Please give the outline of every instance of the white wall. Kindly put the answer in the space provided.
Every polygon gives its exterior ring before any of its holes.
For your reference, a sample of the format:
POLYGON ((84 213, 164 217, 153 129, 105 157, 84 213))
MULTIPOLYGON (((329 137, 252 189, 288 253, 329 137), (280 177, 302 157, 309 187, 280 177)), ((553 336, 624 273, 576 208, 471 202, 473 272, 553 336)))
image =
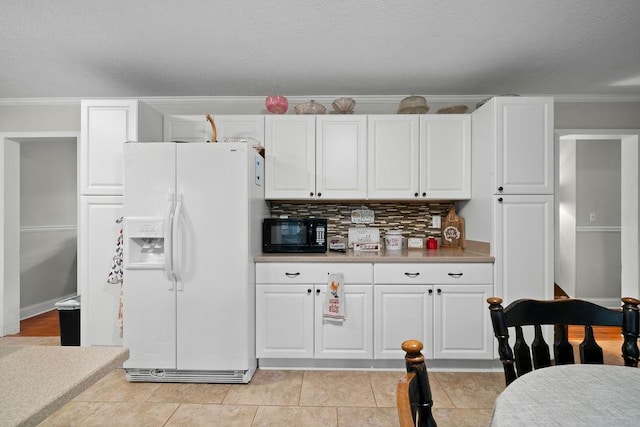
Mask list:
POLYGON ((21 319, 52 309, 55 302, 77 293, 77 142, 75 138, 26 138, 20 142, 20 299, 21 319))

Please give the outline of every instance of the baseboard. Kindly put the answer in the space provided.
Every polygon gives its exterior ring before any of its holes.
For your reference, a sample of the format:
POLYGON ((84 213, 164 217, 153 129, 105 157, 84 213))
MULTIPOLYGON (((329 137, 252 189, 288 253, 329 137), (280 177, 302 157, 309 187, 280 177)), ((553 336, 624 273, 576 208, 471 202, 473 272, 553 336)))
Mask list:
POLYGON ((70 294, 68 295, 59 297, 46 301, 31 305, 20 309, 20 321, 30 318, 50 311, 55 309, 55 303, 67 298, 71 298, 77 294, 70 294))

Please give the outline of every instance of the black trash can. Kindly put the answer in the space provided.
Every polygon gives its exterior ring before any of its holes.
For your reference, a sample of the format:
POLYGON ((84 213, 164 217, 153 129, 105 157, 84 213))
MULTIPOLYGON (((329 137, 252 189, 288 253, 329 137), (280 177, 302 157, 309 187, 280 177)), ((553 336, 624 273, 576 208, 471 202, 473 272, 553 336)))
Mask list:
POLYGON ((80 346, 80 296, 78 295, 73 297, 60 301, 55 304, 59 314, 60 334, 61 346, 80 346))

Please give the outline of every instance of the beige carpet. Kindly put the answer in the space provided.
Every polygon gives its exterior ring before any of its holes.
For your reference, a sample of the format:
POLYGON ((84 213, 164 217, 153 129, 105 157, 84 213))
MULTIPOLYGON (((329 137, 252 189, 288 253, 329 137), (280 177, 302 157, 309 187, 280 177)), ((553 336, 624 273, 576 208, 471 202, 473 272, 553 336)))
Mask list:
POLYGON ((0 426, 35 426, 76 396, 117 367, 121 367, 123 362, 128 358, 128 350, 118 347, 80 347, 47 345, 40 342, 32 346, 29 339, 11 338, 0 338, 0 426))

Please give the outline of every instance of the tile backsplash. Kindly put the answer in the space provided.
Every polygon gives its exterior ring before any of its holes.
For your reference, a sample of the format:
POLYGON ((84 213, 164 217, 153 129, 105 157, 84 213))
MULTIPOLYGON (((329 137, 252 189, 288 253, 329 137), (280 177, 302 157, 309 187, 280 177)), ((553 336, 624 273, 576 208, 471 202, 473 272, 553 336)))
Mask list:
POLYGON ((348 228, 357 227, 378 227, 383 235, 389 230, 402 230, 405 237, 440 237, 440 228, 431 228, 433 215, 440 215, 442 219, 447 215, 451 202, 416 203, 382 202, 370 203, 329 203, 285 202, 272 201, 270 211, 272 217, 278 217, 282 215, 305 218, 310 217, 322 217, 328 219, 328 236, 335 236, 348 237, 348 228), (354 209, 369 209, 374 211, 374 222, 369 224, 351 224, 351 214, 354 209))

